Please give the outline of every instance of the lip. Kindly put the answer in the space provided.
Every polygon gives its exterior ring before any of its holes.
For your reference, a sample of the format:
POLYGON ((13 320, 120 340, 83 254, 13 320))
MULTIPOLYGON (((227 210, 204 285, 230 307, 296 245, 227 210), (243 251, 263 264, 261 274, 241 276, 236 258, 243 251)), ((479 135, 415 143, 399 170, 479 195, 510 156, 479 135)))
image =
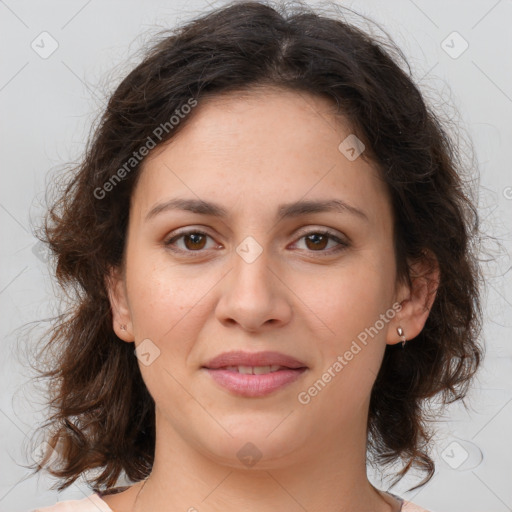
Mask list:
POLYGON ((251 398, 262 397, 281 389, 298 379, 308 368, 302 368, 292 369, 288 368, 265 374, 256 375, 250 374, 242 374, 237 372, 224 369, 215 369, 203 368, 212 378, 219 385, 236 395, 251 398))
POLYGON ((253 353, 241 351, 232 351, 218 355, 203 365, 203 368, 212 369, 212 370, 230 366, 268 366, 277 365, 285 367, 289 369, 293 369, 308 368, 305 363, 290 356, 278 352, 268 351, 253 353))
POLYGON ((306 364, 296 358, 278 352, 268 351, 253 353, 241 351, 233 351, 221 354, 212 359, 202 367, 212 378, 220 386, 237 395, 247 397, 263 397, 287 386, 299 378, 308 368, 306 364), (276 371, 265 374, 243 374, 225 368, 232 366, 272 366, 276 365, 284 367, 276 371))

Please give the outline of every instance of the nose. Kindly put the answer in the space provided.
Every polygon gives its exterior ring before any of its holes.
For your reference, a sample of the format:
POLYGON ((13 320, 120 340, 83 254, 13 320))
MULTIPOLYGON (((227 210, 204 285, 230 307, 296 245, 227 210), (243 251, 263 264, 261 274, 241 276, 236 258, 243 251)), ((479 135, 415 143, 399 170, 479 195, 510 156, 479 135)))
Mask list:
POLYGON ((291 297, 292 293, 279 273, 278 265, 271 266, 264 250, 254 261, 250 262, 245 260, 235 252, 233 256, 233 267, 222 283, 222 294, 217 305, 216 314, 219 321, 228 327, 236 325, 249 332, 256 332, 266 329, 281 327, 287 324, 292 318, 292 308, 291 297))

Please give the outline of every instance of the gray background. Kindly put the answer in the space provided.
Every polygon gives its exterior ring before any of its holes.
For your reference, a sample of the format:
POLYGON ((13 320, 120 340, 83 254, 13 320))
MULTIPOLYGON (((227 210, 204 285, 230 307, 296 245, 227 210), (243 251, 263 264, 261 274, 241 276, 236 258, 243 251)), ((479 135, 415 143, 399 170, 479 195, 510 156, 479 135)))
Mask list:
MULTIPOLYGON (((0 224, 2 231, 0 278, 1 343, 0 370, 0 511, 18 512, 64 500, 82 498, 91 493, 81 480, 60 494, 49 489, 56 481, 45 474, 30 478, 21 464, 28 464, 32 444, 28 442, 35 428, 44 419, 44 406, 31 378, 30 369, 20 362, 20 347, 35 341, 45 322, 31 324, 31 336, 21 327, 56 314, 54 288, 32 230, 44 206, 45 184, 51 173, 67 162, 79 159, 91 126, 103 106, 104 99, 128 70, 138 62, 135 54, 149 35, 210 8, 204 0, 184 1, 32 1, 0 0, 0 29, 1 51, 0 83, 2 186, 0 190, 0 224), (49 56, 53 43, 58 48, 49 56)), ((494 238, 485 242, 486 254, 494 259, 484 267, 486 275, 484 338, 487 352, 484 365, 471 392, 468 410, 459 404, 450 407, 436 425, 436 475, 425 488, 408 493, 404 490, 418 481, 413 474, 391 490, 435 512, 503 512, 512 510, 511 428, 512 422, 511 265, 510 261, 512 204, 511 142, 512 138, 512 0, 458 1, 395 0, 386 2, 364 0, 343 3, 381 23, 403 50, 424 93, 441 115, 461 127, 460 141, 471 164, 471 155, 466 139, 474 140, 474 164, 480 168, 479 206, 483 229, 494 238)), ((387 490, 386 476, 370 469, 370 475, 375 484, 387 490)))

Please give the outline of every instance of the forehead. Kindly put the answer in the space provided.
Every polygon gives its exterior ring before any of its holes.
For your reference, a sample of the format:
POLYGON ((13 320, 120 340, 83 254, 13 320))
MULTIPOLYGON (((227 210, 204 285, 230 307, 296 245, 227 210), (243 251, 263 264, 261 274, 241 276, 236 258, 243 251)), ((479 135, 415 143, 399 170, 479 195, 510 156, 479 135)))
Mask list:
POLYGON ((133 197, 134 205, 146 213, 155 202, 165 197, 184 196, 211 200, 229 207, 235 203, 250 202, 251 198, 266 204, 296 201, 301 198, 312 198, 339 193, 350 202, 378 211, 387 195, 378 171, 371 162, 358 158, 350 160, 340 148, 340 143, 354 136, 348 124, 335 111, 335 104, 324 97, 277 89, 261 89, 256 91, 226 94, 201 100, 182 129, 171 139, 147 157, 142 166, 142 174, 133 197))

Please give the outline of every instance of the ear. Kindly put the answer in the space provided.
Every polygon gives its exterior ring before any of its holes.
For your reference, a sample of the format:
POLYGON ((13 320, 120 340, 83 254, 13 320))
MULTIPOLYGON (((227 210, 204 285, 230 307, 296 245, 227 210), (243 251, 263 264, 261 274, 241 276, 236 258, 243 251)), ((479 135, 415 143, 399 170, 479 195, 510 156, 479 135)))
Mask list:
POLYGON ((113 324, 113 330, 119 338, 127 342, 133 342, 134 340, 130 309, 127 298, 126 285, 122 272, 119 268, 111 268, 105 279, 105 284, 109 298, 112 312, 113 324))
POLYGON ((401 338, 397 332, 397 328, 401 326, 405 340, 412 340, 421 332, 426 322, 435 299, 439 284, 440 274, 437 258, 429 251, 424 251, 424 257, 409 264, 410 280, 410 284, 401 284, 397 293, 397 301, 401 304, 401 309, 399 310, 391 323, 387 333, 387 344, 395 344, 401 342, 401 338))

